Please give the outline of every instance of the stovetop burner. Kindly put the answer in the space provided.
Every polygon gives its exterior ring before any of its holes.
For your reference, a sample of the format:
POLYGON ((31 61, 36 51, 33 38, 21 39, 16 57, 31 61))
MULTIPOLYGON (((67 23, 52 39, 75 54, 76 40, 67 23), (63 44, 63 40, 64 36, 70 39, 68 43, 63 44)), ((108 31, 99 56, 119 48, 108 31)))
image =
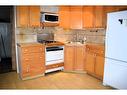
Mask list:
POLYGON ((38 40, 39 43, 44 43, 45 44, 52 43, 56 43, 58 41, 50 40, 38 40))

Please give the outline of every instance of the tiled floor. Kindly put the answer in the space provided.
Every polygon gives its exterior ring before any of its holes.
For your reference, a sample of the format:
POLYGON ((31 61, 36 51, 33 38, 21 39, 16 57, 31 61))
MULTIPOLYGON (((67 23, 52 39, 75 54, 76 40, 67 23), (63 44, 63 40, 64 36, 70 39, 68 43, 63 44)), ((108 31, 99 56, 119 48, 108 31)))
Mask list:
POLYGON ((9 72, 11 73, 0 74, 0 89, 113 89, 109 87, 105 87, 102 85, 102 81, 99 80, 86 74, 80 74, 70 73, 60 72, 56 72, 45 75, 45 76, 34 79, 28 80, 22 81, 24 80, 20 80, 16 72, 9 72))

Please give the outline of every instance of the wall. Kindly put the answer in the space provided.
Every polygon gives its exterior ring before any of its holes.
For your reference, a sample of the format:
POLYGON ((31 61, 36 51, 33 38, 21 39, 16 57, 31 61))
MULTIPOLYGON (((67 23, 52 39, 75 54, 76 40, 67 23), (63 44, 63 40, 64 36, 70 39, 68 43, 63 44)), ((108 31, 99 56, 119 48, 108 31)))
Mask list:
POLYGON ((48 33, 54 33, 56 31, 55 27, 44 27, 44 29, 40 28, 18 28, 16 29, 16 33, 17 43, 26 43, 33 42, 37 42, 37 34, 48 33))
POLYGON ((84 40, 84 38, 86 38, 86 42, 91 43, 104 43, 105 35, 105 29, 97 29, 83 30, 79 30, 73 29, 75 30, 69 29, 65 29, 58 27, 45 27, 44 29, 38 28, 17 28, 17 33, 16 31, 17 37, 17 41, 18 43, 31 42, 37 42, 37 34, 48 33, 54 33, 54 40, 63 42, 72 41, 77 41, 84 40))
POLYGON ((54 31, 55 36, 55 40, 62 41, 62 42, 71 41, 79 41, 84 39, 85 38, 86 38, 86 42, 91 43, 99 43, 103 44, 104 43, 105 35, 105 29, 97 29, 83 30, 78 30, 74 29, 76 30, 64 29, 57 27, 56 26, 56 31, 54 31))

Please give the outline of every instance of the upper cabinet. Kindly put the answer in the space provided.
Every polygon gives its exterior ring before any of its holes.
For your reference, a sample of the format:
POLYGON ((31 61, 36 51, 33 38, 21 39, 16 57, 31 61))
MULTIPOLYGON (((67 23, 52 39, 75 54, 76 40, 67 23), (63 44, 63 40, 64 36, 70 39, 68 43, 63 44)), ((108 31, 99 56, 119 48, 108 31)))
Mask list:
POLYGON ((70 28, 73 29, 82 29, 82 21, 83 11, 82 13, 83 7, 81 6, 71 6, 70 9, 70 28))
POLYGON ((87 7, 83 7, 83 27, 92 28, 94 25, 94 7, 92 6, 85 6, 87 7))
POLYGON ((17 27, 39 27, 40 25, 40 7, 38 6, 19 6, 17 7, 16 8, 16 16, 17 20, 16 18, 17 23, 17 27))
POLYGON ((61 6, 59 9, 59 26, 63 28, 70 28, 70 7, 68 6, 61 6))
POLYGON ((105 28, 105 24, 103 23, 105 19, 104 16, 104 10, 102 6, 95 6, 94 10, 95 8, 95 16, 94 14, 95 18, 94 23, 95 21, 94 27, 97 28, 105 28))
POLYGON ((34 27, 38 26, 36 27, 40 26, 40 7, 36 6, 30 6, 30 11, 29 9, 30 13, 30 26, 36 26, 34 27))
POLYGON ((17 16, 16 14, 17 27, 27 27, 29 23, 29 7, 25 6, 18 6, 17 8, 16 6, 16 10, 17 16))
POLYGON ((103 7, 101 6, 95 7, 97 6, 65 6, 63 7, 64 6, 60 7, 59 12, 59 23, 60 27, 72 29, 76 29, 91 28, 103 28, 105 27, 104 22, 105 18, 104 20, 104 14, 103 7))
POLYGON ((105 21, 104 14, 104 10, 102 6, 84 6, 83 9, 83 28, 105 28, 105 24, 104 21, 105 23, 104 19, 105 21))
POLYGON ((82 15, 83 17, 82 13, 84 13, 82 11, 83 7, 81 6, 61 6, 59 9, 59 26, 63 28, 74 29, 82 29, 82 15))

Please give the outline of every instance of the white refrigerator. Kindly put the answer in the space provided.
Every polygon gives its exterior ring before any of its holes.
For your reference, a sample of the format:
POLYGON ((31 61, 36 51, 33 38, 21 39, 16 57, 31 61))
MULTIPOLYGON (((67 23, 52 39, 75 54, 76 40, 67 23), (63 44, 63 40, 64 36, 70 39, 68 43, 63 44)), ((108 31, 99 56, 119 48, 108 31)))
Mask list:
POLYGON ((106 44, 105 51, 105 58, 104 75, 103 84, 106 85, 108 85, 118 89, 127 89, 127 11, 118 11, 120 12, 116 12, 108 13, 107 16, 107 23, 106 37, 105 39, 106 41, 105 46, 106 44))

